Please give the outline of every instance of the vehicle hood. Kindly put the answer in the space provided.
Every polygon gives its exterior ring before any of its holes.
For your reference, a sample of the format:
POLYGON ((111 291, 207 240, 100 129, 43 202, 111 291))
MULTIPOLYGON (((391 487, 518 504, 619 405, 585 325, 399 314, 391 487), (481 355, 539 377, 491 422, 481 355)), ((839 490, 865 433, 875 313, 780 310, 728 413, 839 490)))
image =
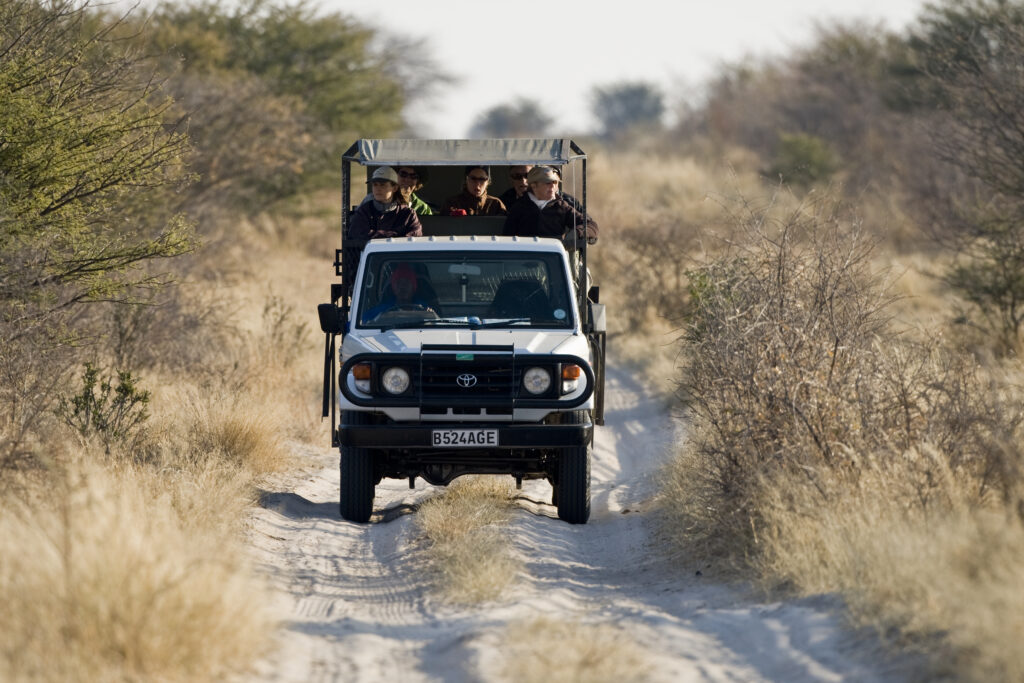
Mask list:
POLYGON ((347 335, 343 343, 342 355, 346 357, 360 353, 418 353, 424 345, 455 345, 468 347, 491 346, 513 346, 517 353, 540 354, 571 354, 586 358, 588 347, 584 336, 564 330, 555 331, 521 330, 478 330, 449 328, 433 330, 391 330, 367 336, 347 335))

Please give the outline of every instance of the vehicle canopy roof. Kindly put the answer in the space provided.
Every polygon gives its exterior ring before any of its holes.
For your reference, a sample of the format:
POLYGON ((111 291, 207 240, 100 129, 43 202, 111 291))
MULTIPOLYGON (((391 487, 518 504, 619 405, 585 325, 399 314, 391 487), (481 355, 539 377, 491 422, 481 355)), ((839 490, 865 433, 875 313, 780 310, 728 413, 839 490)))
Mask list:
POLYGON ((561 241, 553 238, 510 236, 454 236, 402 237, 370 240, 363 249, 368 252, 412 250, 426 252, 461 250, 486 252, 498 249, 507 249, 515 251, 552 252, 565 255, 565 251, 561 241))
POLYGON ((409 165, 430 166, 479 164, 500 166, 525 165, 552 165, 561 166, 587 157, 575 142, 566 138, 492 138, 490 139, 361 139, 355 142, 343 156, 344 160, 366 165, 409 165))

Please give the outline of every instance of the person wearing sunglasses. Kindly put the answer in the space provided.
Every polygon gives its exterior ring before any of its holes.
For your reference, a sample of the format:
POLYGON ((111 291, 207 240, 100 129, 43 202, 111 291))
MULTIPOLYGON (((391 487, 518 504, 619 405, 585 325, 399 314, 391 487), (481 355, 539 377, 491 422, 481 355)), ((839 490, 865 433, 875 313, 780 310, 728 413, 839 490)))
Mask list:
POLYGON ((519 199, 527 194, 528 188, 527 175, 533 165, 518 165, 508 167, 508 175, 511 186, 503 193, 499 197, 508 210, 519 199))
MULTIPOLYGON (((422 189, 427 180, 427 170, 408 166, 402 166, 394 168, 397 175, 398 187, 393 198, 399 203, 407 205, 419 216, 424 215, 435 215, 438 211, 437 205, 421 198, 417 193, 422 189)), ((372 193, 368 193, 362 200, 360 204, 364 204, 373 199, 372 193)))
POLYGON ((555 168, 550 166, 535 166, 528 172, 527 181, 529 188, 525 195, 512 205, 508 212, 503 231, 505 235, 551 237, 563 239, 571 235, 574 227, 578 236, 587 239, 588 244, 593 244, 597 241, 598 225, 588 214, 585 220, 580 210, 563 195, 559 192, 561 178, 555 168))
POLYGON ((486 192, 490 182, 490 173, 489 168, 482 166, 466 166, 465 171, 465 178, 462 190, 459 194, 449 198, 443 204, 441 211, 442 215, 469 215, 490 216, 503 215, 507 213, 505 205, 499 198, 491 196, 486 192))
POLYGON ((429 202, 419 197, 417 193, 423 188, 428 179, 426 169, 407 166, 396 167, 398 178, 398 192, 395 196, 398 202, 408 205, 416 215, 433 215, 436 211, 436 205, 432 206, 429 202))

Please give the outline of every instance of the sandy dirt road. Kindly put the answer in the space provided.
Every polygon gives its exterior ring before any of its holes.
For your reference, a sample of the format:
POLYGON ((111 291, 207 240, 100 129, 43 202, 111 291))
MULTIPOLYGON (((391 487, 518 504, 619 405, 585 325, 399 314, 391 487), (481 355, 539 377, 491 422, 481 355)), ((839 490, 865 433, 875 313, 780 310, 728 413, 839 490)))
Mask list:
POLYGON ((369 525, 350 524, 338 518, 338 453, 327 447, 302 453, 309 465, 272 483, 252 521, 251 538, 257 561, 270 578, 284 622, 278 649, 262 663, 252 681, 504 681, 503 638, 508 625, 541 617, 588 625, 611 625, 643 648, 649 667, 642 678, 655 681, 904 681, 896 664, 887 664, 869 635, 845 630, 832 612, 838 602, 828 597, 781 603, 762 603, 740 590, 699 575, 683 558, 670 559, 661 551, 650 512, 657 468, 666 456, 675 429, 663 406, 626 371, 609 372, 605 426, 597 429, 593 456, 591 521, 578 527, 557 520, 547 482, 524 482, 510 530, 514 553, 523 561, 523 573, 501 600, 474 608, 445 604, 427 582, 413 519, 418 502, 437 491, 420 481, 412 491, 404 481, 385 480, 377 489, 374 518, 369 525))

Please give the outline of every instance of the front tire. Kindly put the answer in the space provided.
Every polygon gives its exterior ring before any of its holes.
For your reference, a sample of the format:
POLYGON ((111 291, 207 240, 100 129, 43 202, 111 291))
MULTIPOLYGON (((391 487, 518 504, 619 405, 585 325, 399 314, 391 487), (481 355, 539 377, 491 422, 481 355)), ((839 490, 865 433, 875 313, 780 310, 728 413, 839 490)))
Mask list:
MULTIPOLYGON (((373 457, 368 449, 342 445, 340 449, 340 513, 342 518, 349 521, 360 523, 368 522, 372 513, 375 484, 373 457)), ((370 424, 370 415, 364 412, 352 411, 343 411, 341 424, 354 425, 370 424)))
MULTIPOLYGON (((562 449, 559 457, 557 482, 553 492, 553 501, 557 508, 559 518, 572 524, 583 524, 588 521, 590 513, 590 472, 591 466, 590 445, 562 449)), ((587 411, 574 411, 566 415, 565 424, 590 424, 590 417, 587 411)))

